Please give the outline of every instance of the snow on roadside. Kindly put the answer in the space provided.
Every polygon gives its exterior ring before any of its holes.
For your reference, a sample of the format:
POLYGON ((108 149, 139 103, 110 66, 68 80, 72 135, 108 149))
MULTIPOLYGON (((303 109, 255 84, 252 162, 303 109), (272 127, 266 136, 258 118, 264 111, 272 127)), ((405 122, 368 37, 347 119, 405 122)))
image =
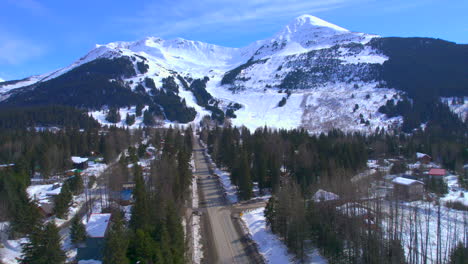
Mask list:
MULTIPOLYGON (((264 257, 267 263, 274 264, 295 263, 293 255, 289 254, 287 248, 280 239, 269 230, 266 226, 266 221, 264 215, 264 208, 258 208, 251 211, 243 212, 242 219, 246 224, 249 232, 255 242, 258 246, 259 251, 264 257)), ((323 264, 328 263, 326 259, 320 255, 316 249, 314 249, 308 252, 308 259, 306 263, 323 264)))
MULTIPOLYGON (((191 219, 192 231, 192 246, 193 250, 192 263, 196 264, 200 264, 202 259, 203 259, 202 238, 200 220, 200 216, 193 214, 191 219)), ((197 184, 196 178, 193 178, 192 183, 192 208, 195 209, 199 207, 198 185, 197 184)), ((193 172, 195 172, 195 163, 192 155, 190 162, 191 167, 193 172)))
POLYGON ((287 253, 287 248, 271 231, 267 229, 266 225, 266 221, 264 215, 264 208, 259 208, 249 212, 245 212, 242 216, 242 220, 246 223, 248 230, 256 244, 258 245, 259 251, 264 257, 267 263, 279 263, 277 264, 286 263, 291 263, 293 256, 287 253))
POLYGON ((198 264, 200 264, 203 257, 202 242, 201 244, 202 238, 200 222, 200 216, 196 215, 192 215, 192 219, 193 247, 193 255, 192 259, 193 263, 198 264))
POLYGON ((216 164, 212 159, 204 142, 200 140, 200 143, 205 150, 205 154, 208 159, 208 161, 212 167, 214 173, 216 177, 217 175, 222 185, 225 192, 226 197, 230 203, 236 203, 240 200, 238 200, 237 192, 237 188, 231 181, 229 172, 224 171, 218 168, 216 164))

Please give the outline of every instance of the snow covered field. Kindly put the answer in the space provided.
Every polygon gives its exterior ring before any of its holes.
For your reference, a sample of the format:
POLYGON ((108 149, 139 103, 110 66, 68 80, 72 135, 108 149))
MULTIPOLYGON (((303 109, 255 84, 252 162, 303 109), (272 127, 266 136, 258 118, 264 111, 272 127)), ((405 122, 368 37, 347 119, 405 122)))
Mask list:
MULTIPOLYGON (((402 244, 408 258, 410 252, 416 248, 419 254, 417 254, 421 262, 426 255, 428 259, 428 263, 436 263, 437 249, 437 241, 438 207, 431 203, 422 201, 410 202, 400 204, 400 217, 402 221, 402 244), (427 240, 427 249, 423 248, 427 240), (417 247, 414 246, 417 242, 417 247), (426 233, 428 236, 426 240, 426 233)), ((468 230, 468 226, 464 226, 468 216, 467 212, 459 211, 440 206, 440 243, 441 253, 444 264, 450 253, 450 249, 455 246, 458 241, 465 241, 468 230)))
MULTIPOLYGON (((287 248, 283 243, 283 242, 266 227, 266 221, 264 215, 264 208, 259 208, 251 211, 243 212, 242 219, 246 224, 249 232, 255 242, 258 245, 259 251, 264 257, 268 264, 274 264, 295 263, 293 255, 289 254, 287 248)), ((318 254, 317 250, 311 250, 308 254, 308 259, 305 263, 323 264, 327 263, 327 260, 318 254)))
POLYGON ((445 182, 447 183, 448 189, 448 194, 447 194, 442 198, 441 199, 444 203, 451 202, 459 202, 465 205, 466 206, 468 206, 468 192, 467 190, 460 187, 458 181, 458 176, 456 175, 449 175, 444 178, 445 182))

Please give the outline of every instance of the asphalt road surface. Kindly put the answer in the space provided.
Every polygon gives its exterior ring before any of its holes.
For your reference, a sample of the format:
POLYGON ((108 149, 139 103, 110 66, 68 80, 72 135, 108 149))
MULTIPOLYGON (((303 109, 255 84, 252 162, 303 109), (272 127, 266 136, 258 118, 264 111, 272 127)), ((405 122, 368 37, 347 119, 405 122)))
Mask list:
POLYGON ((203 235, 207 240, 208 248, 205 249, 213 252, 207 252, 211 259, 207 262, 214 263, 256 263, 246 247, 244 235, 238 232, 239 227, 236 228, 231 215, 231 206, 224 197, 222 187, 217 179, 211 175, 208 168, 208 164, 203 153, 203 149, 196 139, 195 144, 194 152, 195 166, 196 170, 195 175, 198 179, 198 184, 201 195, 200 210, 207 227, 203 235))

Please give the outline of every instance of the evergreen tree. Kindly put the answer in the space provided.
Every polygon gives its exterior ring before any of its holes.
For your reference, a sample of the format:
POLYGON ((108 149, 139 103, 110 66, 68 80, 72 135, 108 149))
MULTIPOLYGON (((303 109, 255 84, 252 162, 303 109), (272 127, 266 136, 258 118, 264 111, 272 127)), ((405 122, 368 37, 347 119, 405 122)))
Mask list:
POLYGON ((115 108, 110 108, 107 114, 106 119, 108 121, 112 123, 117 123, 121 121, 121 117, 119 111, 119 109, 115 108))
POLYGON ((69 208, 72 201, 72 194, 70 190, 69 186, 66 181, 62 186, 60 194, 55 197, 54 202, 54 212, 58 218, 60 218, 64 219, 67 217, 69 208))
POLYGON ((25 178, 27 174, 20 172, 16 173, 9 170, 0 170, 0 199, 6 203, 6 212, 0 212, 4 217, 8 215, 11 220, 11 225, 13 233, 26 234, 31 233, 33 229, 38 223, 40 219, 39 211, 35 203, 31 201, 26 192, 26 182, 25 178))
POLYGON ((43 227, 37 227, 32 233, 28 235, 28 242, 22 245, 23 249, 22 256, 20 260, 20 264, 60 264, 65 263, 66 258, 65 254, 61 248, 59 230, 54 223, 50 222, 43 227))
POLYGON ((140 117, 142 114, 142 110, 144 106, 142 105, 144 104, 137 104, 136 107, 136 113, 135 113, 137 117, 140 117))
POLYGON ((85 225, 83 224, 81 220, 78 216, 74 216, 72 220, 70 231, 70 235, 72 243, 77 244, 85 241, 87 236, 85 225))
POLYGON ((172 259, 170 263, 179 264, 184 264, 184 252, 185 246, 184 237, 184 233, 180 218, 177 213, 176 209, 171 202, 167 207, 167 212, 166 223, 167 229, 169 234, 171 234, 170 239, 170 247, 172 259))
POLYGON ((155 242, 148 232, 138 229, 135 233, 129 245, 128 253, 130 260, 134 263, 161 263, 157 261, 161 260, 159 245, 155 242))
POLYGON ((449 264, 466 264, 466 262, 468 259, 468 247, 463 245, 464 244, 460 242, 453 250, 451 253, 450 257, 449 264))
POLYGON ((152 114, 149 110, 145 110, 143 114, 143 123, 147 126, 153 126, 155 124, 154 119, 152 114))
POLYGON ((69 189, 72 193, 73 195, 77 195, 83 192, 84 186, 82 177, 80 173, 76 171, 75 175, 68 179, 65 183, 67 186, 68 184, 69 189))
POLYGON ((128 237, 123 221, 119 215, 120 214, 114 214, 113 217, 109 232, 106 236, 104 249, 103 256, 103 264, 128 264, 129 262, 127 257, 128 241, 128 237))
POLYGON ((252 182, 250 172, 250 168, 247 157, 245 151, 242 151, 241 157, 240 157, 238 170, 239 182, 239 195, 242 200, 247 200, 251 198, 252 196, 252 187, 253 189, 252 182))
POLYGON ((126 125, 131 126, 135 123, 135 115, 131 115, 127 113, 125 123, 126 121, 126 125))
POLYGON ((130 227, 134 230, 140 229, 144 231, 148 231, 150 226, 149 207, 149 198, 148 194, 146 190, 144 179, 142 175, 141 168, 137 165, 135 165, 135 187, 133 193, 134 200, 134 204, 132 207, 131 212, 130 227))

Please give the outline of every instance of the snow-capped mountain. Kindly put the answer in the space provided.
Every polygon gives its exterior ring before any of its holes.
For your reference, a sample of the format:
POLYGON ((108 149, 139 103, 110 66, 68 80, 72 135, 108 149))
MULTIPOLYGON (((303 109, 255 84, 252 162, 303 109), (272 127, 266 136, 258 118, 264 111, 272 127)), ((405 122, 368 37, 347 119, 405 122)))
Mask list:
MULTIPOLYGON (((378 110, 390 100, 396 103, 406 96, 411 97, 411 85, 394 81, 400 74, 392 68, 392 64, 413 63, 415 56, 407 58, 400 53, 415 52, 417 56, 423 56, 419 52, 441 46, 437 39, 389 39, 370 34, 353 32, 310 15, 304 15, 297 18, 269 39, 257 41, 243 48, 231 48, 183 39, 165 40, 152 36, 133 42, 115 42, 104 45, 98 45, 86 55, 69 66, 51 73, 31 77, 18 81, 0 83, 0 105, 66 104, 89 108, 95 115, 109 106, 121 107, 124 114, 127 107, 143 104, 154 114, 169 122, 198 122, 205 114, 219 120, 229 117, 234 125, 244 125, 252 129, 266 125, 281 128, 303 127, 315 133, 335 128, 350 131, 374 131, 377 127, 388 128, 401 126, 402 118, 395 115, 391 118, 378 110)), ((448 97, 459 96, 460 92, 451 90, 437 95, 448 97)), ((467 48, 456 44, 444 42, 443 49, 467 48)))

